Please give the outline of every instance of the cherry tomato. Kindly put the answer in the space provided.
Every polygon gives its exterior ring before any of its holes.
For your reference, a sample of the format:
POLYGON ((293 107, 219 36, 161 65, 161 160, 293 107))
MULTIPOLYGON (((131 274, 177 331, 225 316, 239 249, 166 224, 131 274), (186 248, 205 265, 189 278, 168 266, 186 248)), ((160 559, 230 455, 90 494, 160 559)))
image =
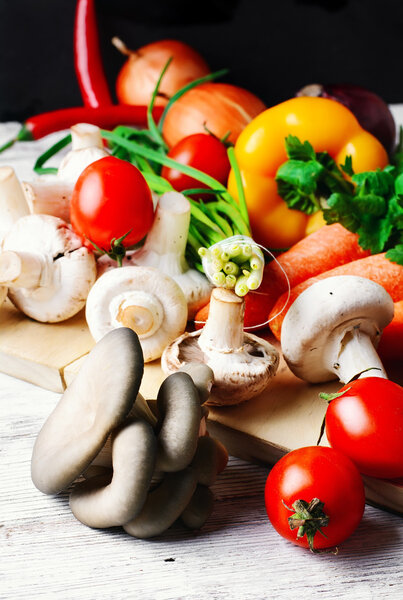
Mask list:
POLYGON ((355 464, 361 473, 375 477, 389 479, 403 477, 403 387, 386 379, 374 377, 369 377, 356 380, 344 386, 340 391, 341 395, 330 401, 326 415, 326 432, 328 440, 332 447, 347 455, 355 464))
MULTIPOLYGON (((275 464, 268 476, 265 488, 265 503, 269 520, 280 535, 297 545, 310 548, 310 531, 313 526, 311 521, 305 521, 306 532, 299 530, 298 525, 291 530, 289 519, 296 511, 291 510, 297 501, 304 501, 307 506, 315 498, 323 503, 323 512, 328 518, 328 524, 323 524, 320 528, 326 538, 318 531, 314 533, 311 542, 314 549, 322 549, 336 546, 350 536, 359 524, 363 514, 365 504, 364 487, 360 474, 354 465, 348 458, 332 448, 315 446, 301 448, 288 453, 275 464)), ((319 506, 313 509, 313 516, 320 516, 319 506)))
MULTIPOLYGON (((230 169, 230 165, 225 145, 217 138, 212 135, 200 133, 185 137, 180 141, 169 151, 168 156, 169 157, 184 165, 191 166, 211 176, 224 185, 226 185, 228 176, 230 169)), ((208 186, 175 169, 163 166, 161 175, 171 183, 175 190, 180 191, 197 188, 206 188, 208 186)))
POLYGON ((89 165, 81 174, 75 186, 72 197, 70 211, 71 223, 75 231, 104 250, 109 250, 113 239, 117 239, 127 234, 122 243, 126 248, 135 244, 141 240, 151 228, 154 214, 153 203, 150 189, 140 171, 130 163, 115 157, 109 156, 96 161, 89 165))

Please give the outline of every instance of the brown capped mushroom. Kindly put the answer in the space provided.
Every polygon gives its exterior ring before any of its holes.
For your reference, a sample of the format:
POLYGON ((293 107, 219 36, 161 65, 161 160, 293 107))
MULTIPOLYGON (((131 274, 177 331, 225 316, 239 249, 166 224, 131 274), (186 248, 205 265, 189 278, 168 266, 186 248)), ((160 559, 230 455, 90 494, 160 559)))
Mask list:
POLYGON ((183 368, 187 364, 194 362, 206 363, 214 372, 214 382, 208 404, 235 404, 249 399, 263 391, 275 374, 279 363, 279 356, 277 351, 269 342, 243 331, 244 300, 230 290, 222 288, 214 288, 211 297, 210 310, 207 322, 203 329, 192 333, 185 333, 172 343, 164 351, 160 362, 165 373, 172 373, 183 368))
POLYGON ((31 465, 31 474, 34 485, 41 491, 48 494, 55 494, 66 488, 83 473, 103 447, 111 431, 123 422, 135 402, 143 374, 143 360, 141 348, 137 335, 129 328, 120 328, 110 332, 92 349, 79 372, 43 426, 36 440, 33 451, 31 465))
POLYGON ((382 286, 366 278, 355 276, 334 276, 317 282, 300 294, 288 310, 282 325, 281 344, 283 355, 290 369, 300 378, 313 383, 328 381, 338 378, 345 384, 356 377, 387 377, 384 369, 375 349, 380 339, 382 331, 393 318, 394 308, 392 299, 382 286))

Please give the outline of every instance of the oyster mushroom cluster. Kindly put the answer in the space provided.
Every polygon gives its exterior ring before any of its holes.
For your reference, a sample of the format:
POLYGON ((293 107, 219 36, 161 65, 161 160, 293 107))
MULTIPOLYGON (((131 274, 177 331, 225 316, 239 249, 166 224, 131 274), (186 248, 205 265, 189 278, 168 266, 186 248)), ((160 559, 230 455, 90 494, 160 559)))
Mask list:
POLYGON ((98 528, 121 526, 133 537, 146 538, 160 535, 179 518, 188 528, 201 528, 213 508, 213 496, 210 487, 227 463, 228 454, 221 444, 206 434, 205 419, 207 412, 204 406, 213 383, 213 372, 205 365, 192 365, 166 378, 159 390, 154 412, 138 393, 143 374, 144 360, 138 337, 133 330, 122 326, 109 332, 93 348, 80 371, 43 426, 36 440, 32 454, 31 473, 34 485, 43 493, 56 494, 74 485, 70 498, 70 507, 76 518, 89 527, 98 528))

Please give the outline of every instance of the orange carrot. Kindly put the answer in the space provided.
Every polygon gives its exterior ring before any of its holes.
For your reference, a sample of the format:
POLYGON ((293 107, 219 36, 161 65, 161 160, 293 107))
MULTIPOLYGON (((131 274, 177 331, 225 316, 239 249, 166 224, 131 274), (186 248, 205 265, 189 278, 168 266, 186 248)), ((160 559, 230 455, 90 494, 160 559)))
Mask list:
POLYGON ((393 263, 385 258, 385 254, 378 254, 366 257, 335 268, 308 279, 293 288, 287 303, 287 292, 283 294, 279 297, 270 314, 270 318, 276 316, 269 324, 271 330, 275 337, 280 341, 282 323, 289 308, 299 294, 311 285, 318 281, 332 276, 345 275, 353 275, 365 277, 383 286, 390 295, 395 303, 403 299, 403 266, 393 263), (281 310, 286 305, 283 311, 277 315, 281 310))
POLYGON ((403 360, 403 299, 394 304, 394 317, 391 323, 384 329, 378 348, 378 352, 382 360, 403 360))
MULTIPOLYGON (((339 224, 335 223, 321 228, 298 242, 291 248, 277 257, 278 264, 274 260, 265 266, 262 284, 256 292, 249 292, 245 298, 245 327, 250 327, 266 322, 271 309, 280 295, 289 288, 282 267, 287 274, 291 288, 310 278, 333 268, 369 255, 369 252, 361 248, 358 244, 358 236, 350 232, 339 224)), ((199 329, 207 319, 209 308, 209 303, 196 314, 195 321, 201 322, 194 325, 199 329)))

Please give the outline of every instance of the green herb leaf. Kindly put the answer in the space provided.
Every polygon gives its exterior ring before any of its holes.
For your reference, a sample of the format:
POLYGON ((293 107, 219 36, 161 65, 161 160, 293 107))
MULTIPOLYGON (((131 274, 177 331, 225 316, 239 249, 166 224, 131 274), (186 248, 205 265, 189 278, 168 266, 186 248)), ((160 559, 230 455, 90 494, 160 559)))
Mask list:
POLYGON ((320 209, 320 204, 315 194, 318 186, 318 182, 323 171, 322 165, 316 161, 312 160, 305 162, 301 160, 290 159, 279 168, 276 175, 276 179, 279 193, 281 197, 285 200, 289 208, 298 209, 310 215, 320 209))
POLYGON ((399 244, 394 247, 396 248, 391 249, 386 253, 386 257, 391 261, 403 266, 403 244, 399 244))
POLYGON ((311 144, 307 141, 301 142, 297 136, 289 135, 285 140, 285 144, 287 155, 289 159, 301 161, 308 161, 315 160, 316 156, 315 151, 311 144))

